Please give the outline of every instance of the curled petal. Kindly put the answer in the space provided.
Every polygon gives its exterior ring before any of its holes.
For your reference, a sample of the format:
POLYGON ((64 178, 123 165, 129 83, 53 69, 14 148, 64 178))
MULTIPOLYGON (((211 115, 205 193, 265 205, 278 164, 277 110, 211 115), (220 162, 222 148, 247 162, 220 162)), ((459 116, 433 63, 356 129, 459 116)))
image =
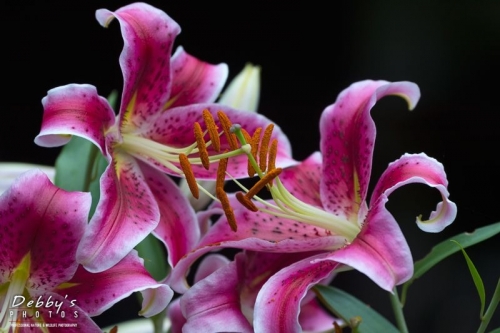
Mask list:
POLYGON ((127 155, 116 153, 112 162, 104 172, 100 181, 100 191, 101 195, 99 203, 79 246, 77 253, 77 261, 91 272, 98 272, 108 269, 117 263, 151 232, 157 227, 160 217, 155 197, 151 192, 137 163, 134 159, 127 155))
POLYGON ((214 101, 220 93, 227 78, 228 72, 228 68, 226 64, 213 65, 202 61, 186 53, 182 47, 178 47, 172 58, 172 88, 168 104, 168 108, 200 103, 210 103, 214 101))
POLYGON ((183 314, 187 321, 183 328, 183 332, 187 333, 208 332, 253 332, 251 325, 242 313, 240 306, 240 279, 244 273, 243 262, 237 256, 236 260, 217 270, 213 273, 197 283, 181 297, 180 303, 183 314))
POLYGON ((144 178, 148 185, 157 203, 160 214, 159 222, 153 233, 159 239, 164 243, 167 249, 169 265, 173 266, 194 246, 199 239, 200 235, 199 224, 194 211, 187 199, 181 192, 174 181, 167 176, 152 168, 148 165, 144 163, 140 163, 141 168, 144 178))
POLYGON ((48 91, 47 96, 42 99, 42 103, 44 111, 41 130, 35 139, 35 143, 41 146, 48 147, 62 146, 68 142, 73 134, 84 138, 92 142, 100 149, 102 154, 106 155, 105 142, 105 131, 111 127, 115 121, 115 116, 113 111, 106 99, 98 95, 95 87, 87 84, 72 84, 52 89, 48 91))
POLYGON ((280 333, 299 332, 303 331, 299 323, 299 315, 301 307, 301 301, 312 286, 328 276, 339 264, 329 260, 322 260, 314 261, 315 256, 300 261, 281 270, 275 274, 264 284, 257 297, 254 312, 254 328, 256 332, 278 332, 280 333))
POLYGON ((350 266, 366 275, 382 288, 388 291, 392 290, 394 286, 405 282, 413 275, 413 262, 410 250, 405 238, 393 216, 386 210, 385 205, 387 198, 385 197, 377 202, 377 205, 371 207, 361 231, 353 242, 343 248, 328 254, 327 258, 350 266))
POLYGON ((379 180, 374 190, 371 200, 371 205, 376 203, 382 197, 387 197, 396 189, 404 185, 412 183, 422 183, 439 190, 443 201, 437 204, 437 209, 430 214, 429 220, 423 220, 417 216, 417 224, 422 231, 431 232, 440 232, 454 221, 457 213, 457 208, 456 204, 448 199, 449 195, 447 188, 448 183, 443 165, 436 160, 423 153, 420 154, 406 154, 396 161, 390 164, 379 180))
POLYGON ((375 139, 375 126, 370 111, 377 101, 386 95, 396 95, 404 97, 408 102, 410 109, 414 107, 420 96, 418 86, 409 82, 364 81, 353 84, 343 91, 338 97, 335 103, 324 110, 320 122, 321 141, 320 146, 324 161, 321 188, 321 197, 324 208, 328 211, 351 220, 356 219, 359 212, 365 210, 364 204, 369 183, 375 139))
POLYGON ((167 285, 156 282, 150 275, 144 267, 142 258, 138 257, 137 253, 134 249, 116 265, 103 272, 97 273, 91 273, 80 266, 72 279, 68 282, 67 286, 63 286, 55 291, 62 295, 70 295, 72 299, 76 299, 78 305, 82 308, 91 316, 95 316, 100 314, 119 301, 127 297, 133 292, 140 291, 143 295, 142 309, 139 314, 148 317, 155 315, 164 310, 173 296, 173 292, 167 285))
POLYGON ((145 3, 134 3, 123 7, 114 12, 104 9, 96 10, 96 18, 102 26, 107 27, 113 18, 117 18, 120 23, 121 30, 124 41, 124 47, 120 56, 120 63, 124 78, 124 85, 120 111, 120 127, 127 133, 141 127, 142 123, 149 117, 154 116, 163 111, 169 98, 172 83, 170 57, 174 41, 180 30, 178 24, 162 11, 145 3))
POLYGON ((195 283, 200 281, 214 272, 219 269, 227 265, 230 261, 225 256, 218 254, 212 254, 205 257, 198 267, 195 274, 194 281, 195 283))
POLYGON ((0 196, 0 261, 0 284, 9 281, 10 275, 26 255, 30 254, 31 267, 30 276, 27 283, 28 291, 50 290, 60 283, 70 278, 76 270, 77 265, 74 259, 77 247, 86 226, 91 200, 89 193, 75 192, 67 192, 54 186, 41 170, 31 170, 21 175, 12 185, 9 189, 0 196))

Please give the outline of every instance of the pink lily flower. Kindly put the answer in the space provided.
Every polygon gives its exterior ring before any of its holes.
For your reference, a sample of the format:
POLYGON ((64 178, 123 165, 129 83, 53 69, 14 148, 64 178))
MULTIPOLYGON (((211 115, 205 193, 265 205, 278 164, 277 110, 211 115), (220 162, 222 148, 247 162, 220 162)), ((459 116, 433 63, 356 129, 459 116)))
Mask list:
MULTIPOLYGON (((34 141, 39 145, 49 147, 64 145, 75 135, 88 139, 98 147, 110 164, 100 179, 101 198, 77 253, 77 259, 89 271, 98 272, 112 267, 151 232, 166 244, 170 264, 174 265, 198 240, 199 234, 194 212, 173 181, 162 173, 178 176, 185 176, 179 166, 180 155, 185 155, 189 159, 195 177, 215 179, 216 167, 203 168, 199 155, 199 148, 193 134, 193 123, 197 121, 203 124, 202 110, 208 110, 211 115, 221 110, 234 120, 253 128, 269 121, 262 116, 239 112, 228 107, 212 103, 218 95, 227 77, 227 66, 207 64, 187 54, 180 46, 171 57, 172 47, 176 36, 180 31, 178 24, 162 11, 144 3, 135 3, 111 12, 105 9, 96 10, 96 19, 105 27, 115 18, 119 21, 125 45, 119 59, 124 78, 124 84, 119 113, 116 117, 106 99, 98 95, 96 88, 87 84, 72 84, 52 89, 42 101, 44 113, 41 131, 34 141)), ((236 176, 243 176, 246 169, 239 166, 238 160, 245 160, 242 149, 215 156, 210 150, 212 160, 237 155, 229 168, 236 176)), ((281 156, 291 164, 290 149, 287 139, 278 131, 276 137, 282 141, 281 156)), ((221 137, 221 151, 228 146, 227 141, 221 137)))
POLYGON ((40 170, 32 170, 21 175, 0 197, 0 332, 13 332, 28 331, 22 325, 34 325, 31 331, 44 332, 61 330, 59 324, 64 324, 68 332, 101 332, 100 328, 89 318, 99 314, 135 291, 142 291, 144 298, 142 315, 151 316, 163 310, 172 298, 174 292, 166 285, 157 283, 147 272, 136 253, 131 253, 110 270, 96 274, 89 273, 79 266, 75 258, 77 247, 86 227, 91 198, 89 193, 75 192, 67 192, 53 185, 45 174, 40 170))
MULTIPOLYGON (((352 85, 340 94, 335 104, 327 107, 322 114, 320 125, 321 139, 320 145, 321 151, 313 154, 299 165, 282 171, 269 188, 273 201, 257 200, 254 212, 237 205, 238 201, 232 199, 235 218, 238 224, 237 232, 231 232, 225 216, 221 217, 203 237, 193 250, 179 262, 170 276, 171 287, 178 292, 187 292, 188 286, 184 278, 186 270, 198 257, 207 252, 226 247, 273 252, 323 251, 325 255, 310 259, 309 265, 313 266, 322 261, 329 261, 343 263, 365 274, 383 289, 390 290, 409 279, 413 273, 413 262, 409 247, 396 221, 385 207, 389 194, 401 186, 411 183, 422 183, 439 190, 442 200, 427 221, 417 216, 417 226, 427 232, 440 232, 456 218, 456 205, 448 199, 447 181, 443 166, 438 161, 423 154, 406 154, 396 161, 390 164, 377 183, 368 205, 367 196, 375 138, 375 126, 370 114, 371 109, 379 99, 387 95, 396 95, 404 97, 412 110, 420 96, 419 88, 411 82, 362 81, 352 85)), ((203 213, 204 218, 210 214, 221 214, 220 206, 214 205, 212 211, 203 213)))
POLYGON ((287 270, 289 265, 294 265, 298 259, 311 256, 311 253, 291 254, 281 254, 249 251, 237 254, 234 260, 230 262, 227 258, 216 254, 207 256, 201 263, 196 273, 194 286, 178 299, 171 303, 167 311, 172 323, 172 332, 198 332, 202 331, 219 332, 225 331, 234 332, 325 332, 333 329, 333 322, 337 320, 320 306, 314 294, 307 290, 315 283, 329 283, 331 279, 331 270, 339 264, 331 262, 319 265, 314 270, 304 271, 285 281, 279 280, 276 276, 281 277, 283 269, 287 270), (302 300, 295 311, 288 311, 287 302, 293 302, 296 297, 302 300), (308 274, 314 275, 314 280, 303 278, 308 274), (274 293, 266 296, 271 288, 274 293), (266 314, 261 310, 262 306, 266 309, 266 314), (268 303, 268 298, 275 300, 268 303))

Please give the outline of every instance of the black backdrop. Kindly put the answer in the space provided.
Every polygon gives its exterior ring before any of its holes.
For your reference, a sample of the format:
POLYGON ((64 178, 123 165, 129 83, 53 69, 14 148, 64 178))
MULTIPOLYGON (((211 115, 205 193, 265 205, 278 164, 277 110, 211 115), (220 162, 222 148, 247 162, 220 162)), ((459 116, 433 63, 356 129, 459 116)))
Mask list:
MULTIPOLYGON (((226 62, 230 69, 230 80, 248 61, 262 66, 262 91, 259 111, 277 122, 290 137, 296 159, 303 159, 318 148, 318 122, 322 110, 334 101, 339 92, 353 82, 364 79, 407 80, 416 82, 421 87, 422 97, 414 112, 408 112, 403 101, 395 97, 384 98, 372 111, 378 129, 371 188, 388 163, 407 152, 425 152, 441 161, 445 166, 450 184, 451 199, 458 203, 459 213, 456 222, 438 235, 422 233, 413 222, 416 215, 431 211, 439 198, 435 192, 417 184, 394 192, 388 206, 400 222, 416 259, 420 258, 437 242, 458 233, 500 220, 498 208, 499 164, 498 104, 500 40, 500 3, 494 0, 473 2, 465 0, 438 2, 427 0, 413 3, 394 1, 379 3, 338 1, 322 6, 303 1, 293 5, 261 2, 235 2, 228 4, 209 2, 153 1, 149 3, 164 10, 181 25, 182 31, 176 42, 193 55, 213 63, 226 62)), ((94 20, 94 10, 102 7, 114 10, 129 3, 125 1, 77 2, 44 2, 8 1, 2 8, 2 115, 7 116, 0 122, 0 160, 53 164, 59 150, 37 147, 32 141, 38 132, 42 115, 41 99, 48 89, 69 83, 91 83, 105 96, 114 89, 121 89, 122 81, 118 58, 122 45, 118 24, 114 22, 108 30, 103 28, 94 20)), ((412 285, 405 310, 410 330, 434 332, 470 332, 478 328, 479 301, 464 261, 460 255, 454 255, 412 285)), ((388 297, 364 276, 351 272, 340 276, 334 282, 392 318, 388 297)), ((499 277, 499 237, 470 249, 469 253, 485 281, 488 301, 499 277)), ((103 324, 118 320, 118 315, 138 310, 124 300, 108 315, 97 318, 103 324)), ((497 317, 492 328, 500 325, 497 317)))

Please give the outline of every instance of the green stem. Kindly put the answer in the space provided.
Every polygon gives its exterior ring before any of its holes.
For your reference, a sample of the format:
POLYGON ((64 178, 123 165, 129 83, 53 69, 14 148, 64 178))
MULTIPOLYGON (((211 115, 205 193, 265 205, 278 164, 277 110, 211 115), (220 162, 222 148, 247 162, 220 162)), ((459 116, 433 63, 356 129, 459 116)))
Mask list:
POLYGON ((395 288, 394 286, 393 293, 389 293, 391 302, 397 325, 401 333, 409 333, 406 323, 402 309, 403 309, 402 305, 399 299, 399 298, 396 286, 395 288))
POLYGON ((499 280, 494 293, 491 301, 481 321, 480 327, 478 328, 477 333, 484 333, 497 307, 500 301, 500 278, 499 280))

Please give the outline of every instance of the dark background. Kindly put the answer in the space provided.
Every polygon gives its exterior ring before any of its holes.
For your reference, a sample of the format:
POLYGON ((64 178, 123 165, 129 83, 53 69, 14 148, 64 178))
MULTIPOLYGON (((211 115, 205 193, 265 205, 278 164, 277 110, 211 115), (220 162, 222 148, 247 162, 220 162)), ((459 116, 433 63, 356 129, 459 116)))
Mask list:
MULTIPOLYGON (((498 205, 500 179, 498 94, 500 71, 500 1, 436 1, 428 0, 416 2, 386 1, 379 3, 338 1, 322 6, 303 1, 293 5, 261 2, 235 2, 231 4, 212 2, 150 1, 180 23, 182 31, 176 42, 193 55, 213 63, 226 62, 230 69, 230 80, 248 61, 262 66, 262 91, 259 111, 277 122, 289 136, 296 159, 302 159, 319 148, 318 120, 323 109, 335 101, 338 93, 353 82, 364 79, 409 80, 420 85, 422 97, 415 110, 408 113, 404 101, 395 97, 386 97, 372 111, 378 130, 371 187, 388 164, 406 152, 414 153, 425 152, 443 162, 448 175, 451 198, 457 203, 459 210, 457 221, 440 234, 425 234, 412 222, 421 212, 426 218, 439 199, 437 192, 418 185, 407 186, 392 195, 388 206, 400 223, 416 259, 422 258, 438 241, 500 220, 498 205)), ((95 85, 102 96, 106 96, 114 89, 121 89, 122 77, 118 62, 122 42, 117 21, 105 30, 94 19, 95 10, 102 7, 114 10, 129 3, 125 1, 86 2, 82 1, 28 3, 24 1, 7 1, 1 8, 3 80, 0 161, 19 161, 52 165, 60 149, 38 148, 32 141, 39 131, 42 114, 41 100, 50 88, 70 83, 89 83, 95 85)), ((410 288, 405 312, 410 332, 474 332, 479 325, 479 300, 463 257, 457 253, 433 269, 410 288)), ((337 277, 334 283, 362 299, 392 320, 388 296, 360 273, 350 272, 337 277)), ((467 250, 485 282, 488 303, 499 277, 499 236, 467 250)), ((138 312, 132 302, 122 301, 106 315, 97 318, 99 323, 106 324, 119 320, 119 315, 138 312)), ((498 312, 489 329, 500 326, 498 312)))

